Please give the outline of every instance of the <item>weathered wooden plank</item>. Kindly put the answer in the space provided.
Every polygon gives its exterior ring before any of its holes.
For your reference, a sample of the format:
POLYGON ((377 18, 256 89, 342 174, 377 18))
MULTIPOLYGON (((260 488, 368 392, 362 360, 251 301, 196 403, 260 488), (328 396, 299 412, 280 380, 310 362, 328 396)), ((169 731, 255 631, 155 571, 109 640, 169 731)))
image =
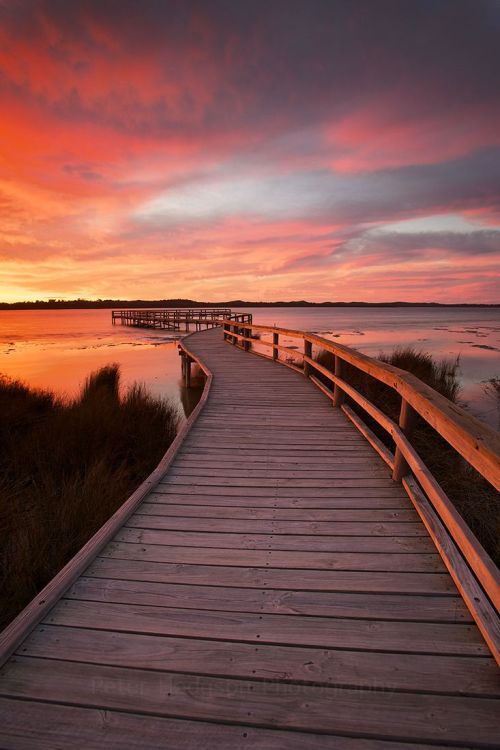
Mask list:
MULTIPOLYGON (((276 456, 285 455, 302 455, 305 449, 299 444, 293 443, 284 446, 277 435, 276 439, 267 441, 245 440, 244 445, 237 448, 239 455, 244 455, 240 451, 248 451, 253 454, 262 451, 269 451, 276 456)), ((332 453, 338 454, 346 451, 355 452, 361 455, 374 455, 360 436, 359 441, 333 441, 315 444, 314 447, 308 446, 306 453, 325 455, 332 453)), ((229 453, 235 450, 237 446, 234 441, 228 440, 203 438, 198 436, 195 440, 186 440, 184 443, 186 450, 193 451, 197 450, 205 452, 207 450, 223 451, 229 453)))
POLYGON ((342 488, 346 487, 357 488, 392 488, 392 480, 387 476, 362 478, 352 477, 348 479, 336 478, 325 479, 309 478, 304 479, 294 478, 282 478, 236 477, 222 475, 216 476, 179 476, 169 473, 160 482, 160 486, 179 486, 186 485, 190 487, 220 486, 242 487, 277 488, 285 490, 290 487, 295 490, 305 488, 309 489, 324 488, 342 488))
MULTIPOLYGON (((298 433, 294 436, 282 437, 287 434, 285 430, 282 432, 277 432, 264 435, 258 433, 233 435, 213 433, 196 434, 186 441, 186 448, 195 445, 199 447, 224 447, 234 449, 241 441, 247 448, 266 449, 277 441, 282 448, 300 448, 304 441, 304 433, 298 433)), ((332 446, 342 445, 344 449, 349 446, 353 449, 362 449, 366 444, 361 436, 352 436, 348 438, 342 435, 337 434, 330 436, 320 437, 316 440, 308 439, 309 447, 321 450, 330 450, 332 446)))
POLYGON ((408 536, 415 537, 426 536, 425 528, 418 522, 401 522, 397 521, 377 522, 317 522, 295 521, 246 520, 213 518, 191 518, 171 517, 168 522, 171 530, 244 533, 293 534, 314 534, 330 536, 408 536))
MULTIPOLYGON (((168 531, 169 543, 175 546, 204 547, 214 547, 218 549, 252 549, 259 550, 280 549, 299 550, 319 552, 351 552, 374 553, 422 553, 435 554, 435 549, 430 540, 425 537, 371 537, 300 535, 246 534, 235 534, 231 533, 174 531, 168 531)), ((139 522, 133 521, 124 529, 142 528, 139 522)))
POLYGON ((121 603, 146 604, 159 606, 261 613, 288 615, 293 614, 374 619, 419 621, 472 622, 472 617, 459 596, 437 596, 364 594, 314 591, 258 589, 230 587, 174 584, 158 582, 96 578, 81 576, 66 594, 65 598, 121 603))
POLYGON ((122 528, 117 534, 109 549, 102 553, 113 555, 116 543, 118 550, 118 557, 121 553, 120 543, 132 543, 141 548, 129 553, 140 559, 146 545, 146 557, 163 562, 253 567, 264 567, 285 568, 300 567, 301 569, 332 570, 389 571, 394 570, 416 572, 444 572, 445 568, 438 554, 405 554, 350 552, 306 551, 292 548, 288 550, 273 549, 225 548, 178 546, 169 543, 169 531, 154 529, 122 528), (150 545, 157 549, 150 550, 150 545))
POLYGON ((324 410, 314 418, 307 419, 295 416, 288 418, 284 416, 269 415, 262 412, 253 418, 246 408, 245 413, 245 419, 229 417, 223 413, 212 412, 197 421, 197 430, 218 430, 230 432, 238 432, 242 431, 251 432, 255 431, 260 433, 268 431, 274 432, 284 429, 291 432, 300 432, 306 434, 312 433, 316 435, 320 434, 324 435, 330 432, 352 434, 348 423, 335 421, 331 417, 331 413, 326 416, 324 410))
POLYGON ((49 613, 44 623, 120 631, 237 641, 380 651, 398 651, 410 653, 429 653, 480 656, 489 654, 488 649, 475 625, 463 623, 440 623, 333 618, 311 616, 241 613, 181 608, 166 608, 155 606, 86 601, 63 599, 49 613))
POLYGON ((280 444, 285 446, 291 444, 302 445, 306 438, 309 446, 320 445, 327 445, 332 441, 348 442, 361 445, 363 438, 358 434, 345 429, 324 428, 320 431, 269 427, 263 426, 257 429, 234 429, 223 428, 222 423, 218 428, 196 427, 191 437, 192 441, 199 439, 236 440, 265 443, 276 438, 280 440, 280 444))
POLYGON ((118 544, 119 548, 114 550, 111 557, 97 557, 86 571, 86 575, 100 577, 206 585, 282 589, 298 589, 314 591, 414 594, 432 595, 436 594, 456 596, 457 590, 449 576, 442 574, 391 572, 325 571, 317 570, 258 568, 162 563, 146 559, 147 552, 141 552, 141 560, 133 559, 136 545, 118 544))
POLYGON ((216 445, 212 442, 205 441, 206 444, 202 445, 200 440, 190 444, 184 443, 184 455, 220 455, 241 457, 247 455, 257 456, 264 455, 278 457, 283 459, 304 457, 307 461, 311 458, 321 460, 338 457, 346 453, 350 456, 373 458, 373 451, 366 443, 356 446, 345 443, 330 444, 326 447, 292 446, 288 448, 282 447, 278 444, 270 444, 266 446, 258 445, 250 447, 248 444, 235 446, 234 444, 227 446, 216 445))
POLYGON ((303 685, 297 690, 278 690, 275 681, 250 681, 121 668, 15 656, 3 669, 4 686, 12 696, 26 698, 41 694, 47 699, 79 705, 201 720, 227 721, 229 709, 232 721, 258 726, 318 732, 333 732, 412 741, 470 744, 476 747, 495 748, 498 740, 498 701, 489 699, 366 690, 332 689, 303 685), (470 711, 474 712, 475 722, 470 721, 470 711))
MULTIPOLYGON (((429 745, 397 742, 273 729, 261 729, 243 724, 232 725, 203 721, 192 721, 181 719, 171 719, 126 711, 115 711, 64 705, 60 703, 33 702, 4 698, 0 698, 0 720, 5 745, 15 750, 62 750, 69 747, 99 750, 105 747, 109 750, 165 750, 167 737, 169 746, 178 750, 190 750, 194 747, 206 750, 232 750, 247 745, 254 750, 435 750, 435 745, 429 745)), ((449 750, 458 750, 458 747, 447 746, 449 750)))
POLYGON ((288 683, 303 682, 334 687, 358 687, 374 689, 424 691, 438 694, 500 696, 500 681, 493 660, 483 658, 372 652, 261 645, 257 648, 252 644, 212 640, 158 636, 44 625, 39 627, 23 645, 20 655, 75 661, 105 665, 254 679, 279 680, 288 683))
POLYGON ((337 422, 331 418, 331 412, 326 419, 324 409, 314 417, 309 419, 295 416, 294 417, 280 416, 276 414, 270 415, 265 409, 253 416, 246 407, 245 412, 245 419, 231 417, 221 411, 209 414, 197 422, 197 427, 204 429, 226 431, 253 431, 280 430, 299 431, 305 435, 331 432, 351 434, 351 431, 348 424, 344 422, 337 422))
POLYGON ((384 497, 353 497, 347 496, 341 497, 321 498, 295 497, 297 498, 260 496, 245 497, 240 495, 202 495, 166 493, 159 491, 153 491, 148 496, 148 504, 163 505, 173 503, 187 506, 200 505, 210 507, 255 507, 264 508, 301 509, 372 508, 391 509, 408 507, 408 499, 400 494, 384 497))
MULTIPOLYGON (((207 517, 211 518, 284 521, 335 522, 355 522, 415 521, 419 517, 413 508, 383 509, 370 508, 362 509, 296 509, 245 507, 237 507, 211 506, 207 507, 171 503, 143 503, 140 508, 140 513, 134 514, 134 521, 140 515, 144 516, 181 517, 207 517)), ((158 519, 155 523, 168 523, 158 519)), ((139 519, 145 523, 146 518, 139 519)))
MULTIPOLYGON (((245 460, 241 462, 243 466, 257 469, 265 467, 286 471, 301 469, 309 471, 322 471, 326 466, 333 469, 340 467, 364 467, 369 466, 378 467, 379 463, 374 457, 367 454, 360 456, 348 454, 330 456, 326 462, 324 457, 315 455, 305 456, 275 456, 268 453, 263 454, 246 455, 245 460)), ((176 466, 181 467, 193 467, 200 468, 205 466, 213 468, 235 468, 235 460, 240 455, 221 453, 190 453, 186 451, 183 455, 177 457, 176 466)))
POLYGON ((235 468, 233 463, 233 468, 224 467, 192 466, 184 467, 178 464, 169 474, 169 478, 188 477, 195 483, 198 477, 237 478, 262 478, 275 480, 292 479, 304 480, 309 479, 320 480, 345 479, 379 477, 388 478, 388 471, 382 466, 358 466, 317 470, 308 468, 279 470, 273 467, 265 468, 245 468, 246 464, 235 468))
POLYGON ((278 487, 274 488, 264 487, 249 487, 237 488, 229 486, 191 486, 187 484, 181 485, 162 483, 157 491, 167 494, 199 495, 201 493, 206 496, 239 495, 246 498, 259 497, 305 498, 366 497, 386 498, 391 497, 403 497, 400 486, 374 487, 336 487, 314 488, 278 487))
POLYGON ((246 745, 254 750, 434 750, 435 746, 388 742, 382 740, 364 739, 269 729, 261 729, 250 726, 166 718, 127 711, 115 711, 64 705, 60 703, 30 702, 0 697, 0 724, 2 728, 1 736, 6 748, 20 750, 65 750, 69 747, 91 750, 100 750, 104 747, 108 750, 165 750, 166 746, 180 750, 191 750, 197 748, 204 750, 233 750, 246 745))

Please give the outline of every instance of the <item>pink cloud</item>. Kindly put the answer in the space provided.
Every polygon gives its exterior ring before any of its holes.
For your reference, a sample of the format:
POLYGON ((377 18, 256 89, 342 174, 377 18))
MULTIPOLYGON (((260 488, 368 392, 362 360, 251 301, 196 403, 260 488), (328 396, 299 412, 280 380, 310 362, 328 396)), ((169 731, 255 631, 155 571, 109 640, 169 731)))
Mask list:
POLYGON ((465 108, 438 117, 431 114, 424 117, 402 116, 399 110, 402 97, 394 97, 385 101, 371 102, 326 128, 326 140, 336 154, 330 162, 331 168, 339 172, 362 172, 415 164, 431 164, 457 158, 480 148, 500 145, 500 106, 495 118, 490 110, 481 112, 465 108))
MULTIPOLYGON (((288 24, 271 4, 263 15, 250 12, 251 4, 230 4, 223 10, 200 3, 175 4, 175 11, 148 3, 135 14, 90 1, 79 6, 34 2, 28 13, 22 4, 0 4, 0 77, 0 296, 138 296, 172 296, 342 299, 431 298, 438 292, 449 300, 493 299, 493 262, 470 248, 469 256, 452 243, 410 247, 395 243, 353 251, 348 238, 360 239, 367 227, 382 226, 398 219, 446 212, 467 215, 489 228, 500 222, 500 201, 491 164, 473 154, 500 144, 499 108, 489 79, 494 53, 489 28, 479 12, 467 35, 485 41, 467 53, 455 28, 457 11, 448 16, 448 37, 444 41, 430 19, 428 50, 422 56, 413 35, 404 43, 383 23, 374 37, 364 18, 353 10, 344 28, 337 21, 335 2, 318 3, 315 14, 294 5, 288 24), (177 210, 140 219, 142 208, 158 198, 177 210), (466 53, 462 91, 454 68, 466 53), (422 171, 410 165, 441 165, 443 170, 422 171), (199 215, 192 209, 193 196, 201 194, 199 215), (471 160, 458 165, 452 161, 472 154, 471 160), (242 200, 231 202, 238 187, 242 200), (443 53, 451 64, 441 65, 443 53)), ((407 17, 393 21, 405 31, 407 17)))

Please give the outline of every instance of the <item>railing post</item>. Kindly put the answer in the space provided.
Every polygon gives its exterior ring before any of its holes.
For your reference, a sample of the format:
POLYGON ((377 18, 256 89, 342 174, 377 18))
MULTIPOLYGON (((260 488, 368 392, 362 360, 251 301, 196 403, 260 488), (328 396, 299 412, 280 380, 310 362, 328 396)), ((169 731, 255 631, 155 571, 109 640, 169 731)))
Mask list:
MULTIPOLYGON (((312 358, 312 343, 308 340, 304 338, 304 357, 312 358)), ((304 366, 303 364, 304 371, 304 375, 308 378, 311 372, 311 366, 304 358, 304 366)))
MULTIPOLYGON (((345 393, 335 382, 334 386, 333 407, 340 407, 343 402, 345 398, 345 393)), ((337 355, 335 355, 334 368, 334 373, 338 378, 342 378, 343 364, 343 360, 337 355)))
POLYGON ((279 333, 275 332, 277 333, 273 333, 273 344, 272 357, 274 361, 278 359, 278 348, 277 348, 279 341, 279 333))
MULTIPOLYGON (((399 426, 406 437, 410 437, 414 426, 416 414, 413 409, 403 397, 402 397, 399 421, 399 426)), ((403 477, 409 472, 409 467, 398 446, 396 446, 392 479, 396 482, 401 482, 403 477)))
MULTIPOLYGON (((250 333, 251 333, 250 329, 244 327, 243 332, 246 338, 250 338, 250 333)), ((244 350, 249 352, 250 348, 250 341, 246 340, 244 342, 244 350)))

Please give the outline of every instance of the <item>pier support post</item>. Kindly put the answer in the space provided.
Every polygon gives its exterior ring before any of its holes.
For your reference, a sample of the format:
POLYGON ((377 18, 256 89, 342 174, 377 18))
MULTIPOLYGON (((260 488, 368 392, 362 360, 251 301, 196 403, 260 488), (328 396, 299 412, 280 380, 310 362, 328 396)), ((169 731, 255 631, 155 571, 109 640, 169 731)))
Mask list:
MULTIPOLYGON (((334 384, 334 394, 332 403, 334 407, 340 407, 344 401, 345 397, 344 391, 336 384, 334 384)), ((334 373, 338 378, 342 378, 343 360, 339 356, 335 355, 334 373)))
MULTIPOLYGON (((415 423, 416 413, 404 398, 402 397, 399 421, 399 426, 406 437, 410 437, 415 423)), ((395 453, 394 466, 392 478, 395 482, 401 482, 403 478, 409 471, 409 467, 398 446, 396 448, 395 453)))

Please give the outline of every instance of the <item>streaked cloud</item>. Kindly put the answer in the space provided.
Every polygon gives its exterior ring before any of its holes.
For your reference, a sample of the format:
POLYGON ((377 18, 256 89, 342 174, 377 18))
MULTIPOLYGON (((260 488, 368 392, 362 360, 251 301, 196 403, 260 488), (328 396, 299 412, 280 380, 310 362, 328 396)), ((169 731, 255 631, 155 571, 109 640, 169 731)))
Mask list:
POLYGON ((498 92, 500 7, 494 0, 425 0, 403 5, 397 0, 248 1, 195 0, 179 3, 112 4, 89 0, 81 5, 54 0, 14 0, 0 5, 0 299, 64 296, 164 296, 341 299, 435 299, 443 301, 494 301, 499 298, 495 263, 500 253, 500 103, 498 92))

